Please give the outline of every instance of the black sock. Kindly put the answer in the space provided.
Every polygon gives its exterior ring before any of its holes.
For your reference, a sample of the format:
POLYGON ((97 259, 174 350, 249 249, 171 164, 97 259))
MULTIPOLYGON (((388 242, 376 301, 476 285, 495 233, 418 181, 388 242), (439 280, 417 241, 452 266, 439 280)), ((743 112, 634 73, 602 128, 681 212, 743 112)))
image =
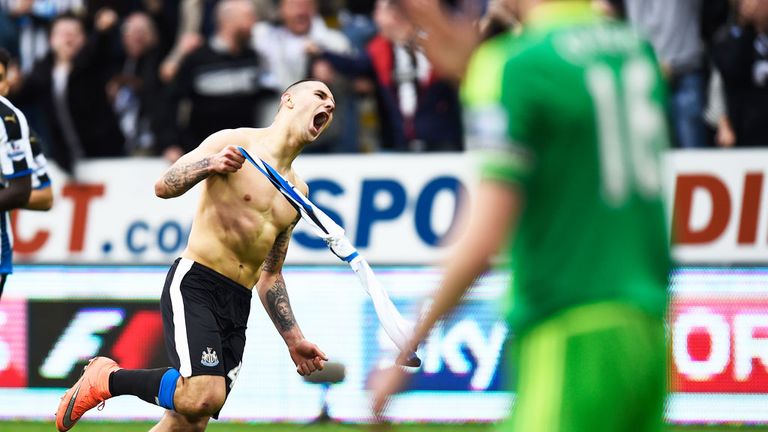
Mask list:
POLYGON ((0 274, 0 297, 2 297, 3 290, 7 279, 8 274, 0 274))
POLYGON ((127 395, 134 395, 147 402, 153 404, 157 404, 157 397, 159 392, 162 376, 171 368, 159 368, 157 369, 143 369, 131 370, 121 369, 112 373, 109 378, 109 390, 112 396, 127 395))

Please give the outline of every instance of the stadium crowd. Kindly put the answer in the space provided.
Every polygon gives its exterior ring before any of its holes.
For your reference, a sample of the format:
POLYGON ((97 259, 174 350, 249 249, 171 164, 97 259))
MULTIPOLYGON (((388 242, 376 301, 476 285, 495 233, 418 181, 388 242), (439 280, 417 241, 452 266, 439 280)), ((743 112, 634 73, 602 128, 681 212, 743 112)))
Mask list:
MULTIPOLYGON (((244 126, 265 127, 272 120, 281 90, 303 77, 324 80, 336 96, 336 121, 309 152, 324 153, 390 151, 461 151, 464 147, 458 82, 438 75, 418 47, 419 31, 405 17, 394 0, 0 0, 0 45, 12 54, 10 99, 21 107, 45 142, 45 151, 63 168, 70 172, 76 160, 99 157, 162 155, 172 162, 216 130, 244 126)), ((670 108, 676 146, 684 148, 761 146, 768 142, 768 0, 601 0, 593 3, 619 19, 625 19, 650 38, 669 84, 670 108)), ((505 31, 511 24, 498 0, 490 0, 483 8, 493 14, 489 32, 505 31)))

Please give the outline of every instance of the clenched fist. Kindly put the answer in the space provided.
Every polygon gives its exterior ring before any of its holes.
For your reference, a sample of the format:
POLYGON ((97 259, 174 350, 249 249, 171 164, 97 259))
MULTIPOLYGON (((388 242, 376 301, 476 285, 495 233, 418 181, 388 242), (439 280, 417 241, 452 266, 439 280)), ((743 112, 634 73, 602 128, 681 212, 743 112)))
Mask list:
POLYGON ((226 174, 233 173, 239 170, 245 161, 244 157, 235 146, 227 146, 210 158, 210 170, 214 173, 226 174))
POLYGON ((306 376, 317 370, 322 370, 324 366, 324 362, 328 360, 327 356, 314 344, 304 339, 299 342, 288 347, 291 358, 296 366, 296 370, 299 375, 306 376))

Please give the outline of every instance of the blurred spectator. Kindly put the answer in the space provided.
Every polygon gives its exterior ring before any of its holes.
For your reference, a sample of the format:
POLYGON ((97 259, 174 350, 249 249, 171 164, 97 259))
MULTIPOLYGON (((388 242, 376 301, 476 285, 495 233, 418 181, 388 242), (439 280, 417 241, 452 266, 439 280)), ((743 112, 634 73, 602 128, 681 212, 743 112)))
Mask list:
POLYGON ((736 138, 727 115, 726 107, 725 92, 721 75, 717 69, 713 69, 710 76, 707 100, 707 104, 704 114, 705 121, 711 132, 712 143, 718 147, 727 148, 733 147, 736 142, 736 138))
POLYGON ((638 28, 651 42, 670 86, 671 114, 677 146, 684 148, 701 147, 707 143, 703 118, 705 95, 704 46, 701 35, 702 0, 624 0, 627 17, 634 27, 638 28))
POLYGON ((23 72, 29 72, 35 61, 44 57, 48 51, 47 31, 51 22, 60 15, 72 13, 81 13, 84 9, 84 0, 0 0, 0 10, 5 15, 5 19, 0 18, 0 35, 8 31, 9 35, 0 40, 2 46, 7 47, 12 54, 20 59, 20 65, 23 72))
POLYGON ((457 90, 454 84, 437 78, 427 59, 413 44, 416 31, 393 0, 378 0, 373 16, 380 32, 369 44, 366 52, 354 57, 342 56, 326 50, 322 54, 323 58, 328 59, 339 72, 355 76, 369 76, 375 79, 379 88, 379 110, 382 140, 386 148, 394 150, 427 151, 454 151, 463 149, 463 131, 457 90))
MULTIPOLYGON (((207 36, 211 36, 215 28, 213 13, 217 3, 221 0, 181 0, 179 3, 180 19, 179 26, 179 35, 190 33, 196 33, 207 36)), ((273 0, 251 0, 255 8, 256 16, 261 20, 270 20, 275 18, 275 6, 273 0)))
POLYGON ((166 111, 170 118, 163 122, 167 127, 160 143, 167 159, 174 161, 183 154, 195 148, 210 134, 222 129, 253 126, 256 122, 258 100, 273 88, 266 75, 255 52, 250 48, 251 30, 256 20, 253 4, 250 0, 222 0, 217 4, 216 13, 217 30, 214 36, 204 45, 196 49, 184 58, 177 74, 170 87, 170 103, 166 111), (181 127, 181 131, 175 130, 179 104, 185 100, 191 105, 188 119, 181 127))
POLYGON ((255 4, 256 8, 257 17, 261 20, 267 21, 275 19, 277 13, 274 1, 272 0, 253 0, 255 4))
MULTIPOLYGON (((170 55, 162 62, 161 76, 164 81, 170 81, 174 75, 182 58, 191 51, 201 45, 203 41, 213 33, 214 21, 213 12, 219 0, 182 0, 177 4, 178 20, 178 33, 175 38, 176 44, 170 51, 170 55)), ((270 20, 275 16, 274 6, 271 0, 252 0, 255 6, 257 18, 261 20, 270 20)), ((144 0, 147 2, 164 1, 164 4, 175 3, 168 0, 144 0)))
POLYGON ((348 39, 355 51, 362 51, 370 40, 376 33, 376 28, 371 18, 375 3, 375 0, 356 0, 354 1, 348 1, 345 8, 340 11, 339 15, 339 19, 341 26, 341 30, 348 39))
POLYGON ((735 137, 735 146, 768 146, 768 2, 763 0, 742 0, 739 9, 739 23, 721 32, 716 41, 713 51, 714 62, 721 73, 726 96, 727 119, 735 137))
POLYGON ((340 53, 349 53, 350 46, 349 42, 341 32, 329 28, 317 13, 315 0, 280 0, 279 5, 280 23, 276 25, 268 22, 260 22, 255 25, 253 35, 253 45, 256 49, 266 60, 267 66, 272 74, 276 78, 281 89, 286 87, 299 80, 307 78, 310 74, 310 58, 307 52, 307 46, 310 42, 315 44, 324 50, 340 53))
POLYGON ((3 48, 11 52, 13 56, 18 57, 19 53, 19 48, 18 31, 13 13, 14 11, 10 10, 6 5, 0 3, 0 48, 3 48))
MULTIPOLYGON (((280 89, 284 89, 296 81, 307 78, 317 79, 326 83, 334 94, 336 102, 335 120, 318 139, 306 151, 310 152, 355 151, 357 143, 357 127, 358 123, 352 86, 344 77, 339 77, 327 61, 312 56, 308 47, 315 46, 337 53, 350 53, 350 44, 344 34, 328 27, 324 21, 317 13, 317 3, 313 0, 280 0, 278 7, 279 23, 259 22, 254 26, 253 45, 259 54, 266 60, 266 64, 271 74, 276 79, 280 89)), ((261 119, 261 124, 269 124, 279 102, 279 98, 275 97, 265 104, 264 113, 268 118, 261 119)))
POLYGON ((10 97, 20 103, 33 103, 42 107, 52 137, 51 154, 61 168, 71 173, 75 162, 81 158, 118 156, 124 154, 124 140, 113 111, 107 99, 105 90, 113 43, 113 30, 117 21, 117 15, 112 10, 102 10, 96 17, 94 33, 87 39, 82 22, 74 16, 64 15, 57 17, 52 24, 50 39, 51 53, 36 63, 31 73, 23 79, 20 87, 10 97))
POLYGON ((161 64, 159 73, 163 82, 168 83, 174 79, 178 71, 181 62, 188 54, 202 46, 204 41, 200 34, 196 33, 182 33, 171 51, 161 64))
POLYGON ((162 89, 158 74, 160 59, 157 32, 153 22, 148 15, 142 12, 135 12, 126 18, 122 27, 122 45, 125 56, 118 74, 111 79, 107 87, 109 96, 119 120, 120 128, 125 136, 127 153, 131 155, 150 154, 154 144, 154 135, 150 125, 157 117, 156 111, 161 108, 161 104, 156 103, 157 96, 162 94, 162 89))
MULTIPOLYGON (((157 36, 157 51, 162 56, 168 55, 177 40, 177 36, 179 16, 179 7, 176 0, 140 0, 141 7, 132 12, 145 12, 151 20, 157 36)), ((101 0, 104 1, 112 1, 110 0, 101 0)))
POLYGON ((174 79, 179 67, 180 61, 191 52, 203 45, 204 39, 202 35, 202 18, 204 10, 204 0, 182 0, 178 5, 179 19, 177 29, 178 33, 175 39, 176 42, 168 55, 161 64, 160 75, 161 79, 167 83, 174 79))

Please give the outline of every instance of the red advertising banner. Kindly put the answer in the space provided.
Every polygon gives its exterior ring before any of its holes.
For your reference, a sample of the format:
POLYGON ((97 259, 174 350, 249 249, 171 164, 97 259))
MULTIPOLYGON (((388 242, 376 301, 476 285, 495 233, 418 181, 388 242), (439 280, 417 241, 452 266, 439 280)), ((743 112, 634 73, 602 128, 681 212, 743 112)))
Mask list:
POLYGON ((27 372, 27 315, 26 304, 25 300, 4 299, 0 304, 0 387, 26 387, 28 379, 27 372))
POLYGON ((673 391, 681 392, 728 393, 768 393, 768 295, 698 295, 684 294, 675 297, 670 313, 670 324, 672 348, 673 391))

